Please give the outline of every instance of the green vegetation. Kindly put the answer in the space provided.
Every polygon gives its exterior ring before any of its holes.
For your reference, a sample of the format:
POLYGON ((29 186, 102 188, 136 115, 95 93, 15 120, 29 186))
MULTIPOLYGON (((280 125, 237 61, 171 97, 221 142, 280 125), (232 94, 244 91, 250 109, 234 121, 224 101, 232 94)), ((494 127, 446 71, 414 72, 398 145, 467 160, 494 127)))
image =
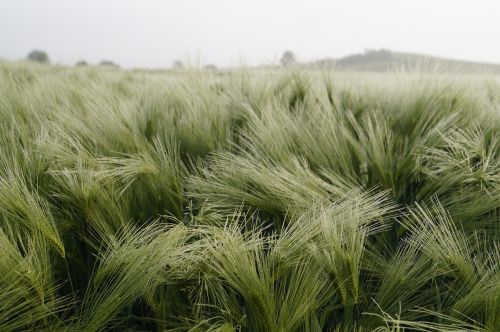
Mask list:
POLYGON ((0 330, 113 331, 500 331, 500 85, 495 77, 459 77, 412 73, 370 74, 324 73, 292 70, 223 72, 217 71, 129 72, 103 66, 66 68, 29 64, 1 64, 0 72, 0 330))

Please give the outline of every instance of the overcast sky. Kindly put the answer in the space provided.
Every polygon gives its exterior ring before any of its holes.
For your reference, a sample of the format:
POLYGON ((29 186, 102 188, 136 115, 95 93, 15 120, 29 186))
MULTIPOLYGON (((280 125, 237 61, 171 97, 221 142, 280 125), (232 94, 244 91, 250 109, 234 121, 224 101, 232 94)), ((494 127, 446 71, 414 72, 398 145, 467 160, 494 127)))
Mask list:
POLYGON ((237 65, 243 63, 253 65, 277 61, 284 50, 292 50, 301 61, 329 57, 339 57, 354 53, 361 53, 366 48, 414 52, 461 59, 500 63, 500 0, 464 0, 364 0, 329 1, 325 0, 0 0, 0 58, 13 60, 24 58, 31 49, 46 50, 54 63, 72 64, 81 58, 93 63, 106 59, 114 61, 125 67, 169 67, 175 59, 190 59, 221 66, 237 65))

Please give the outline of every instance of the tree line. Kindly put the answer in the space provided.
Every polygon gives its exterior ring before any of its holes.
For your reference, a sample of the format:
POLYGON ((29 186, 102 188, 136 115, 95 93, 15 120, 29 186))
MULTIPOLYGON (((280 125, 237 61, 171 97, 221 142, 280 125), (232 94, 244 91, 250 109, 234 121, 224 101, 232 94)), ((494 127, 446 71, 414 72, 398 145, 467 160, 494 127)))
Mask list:
MULTIPOLYGON (((46 51, 38 50, 33 50, 28 54, 27 59, 28 61, 40 63, 45 64, 50 64, 50 60, 49 56, 46 51)), ((290 66, 296 62, 296 58, 294 53, 289 50, 284 52, 280 60, 280 64, 284 67, 290 66)), ((119 67, 119 65, 109 60, 103 60, 98 64, 102 66, 119 67)), ((175 60, 172 65, 172 68, 177 69, 181 69, 185 67, 184 63, 180 60, 175 60)), ((80 60, 75 63, 76 66, 86 66, 90 64, 84 60, 80 60)), ((212 64, 207 64, 204 69, 211 70, 217 70, 216 66, 212 64)))

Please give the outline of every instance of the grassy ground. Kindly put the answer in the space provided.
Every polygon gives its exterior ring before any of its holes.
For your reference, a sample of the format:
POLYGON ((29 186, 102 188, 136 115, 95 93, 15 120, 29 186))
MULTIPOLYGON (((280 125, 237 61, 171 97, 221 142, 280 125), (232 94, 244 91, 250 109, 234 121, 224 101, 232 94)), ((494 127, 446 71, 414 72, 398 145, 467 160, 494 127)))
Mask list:
POLYGON ((0 330, 44 330, 293 331, 500 331, 500 85, 496 78, 408 73, 372 74, 266 71, 149 73, 90 68, 62 68, 21 64, 0 64, 0 330))

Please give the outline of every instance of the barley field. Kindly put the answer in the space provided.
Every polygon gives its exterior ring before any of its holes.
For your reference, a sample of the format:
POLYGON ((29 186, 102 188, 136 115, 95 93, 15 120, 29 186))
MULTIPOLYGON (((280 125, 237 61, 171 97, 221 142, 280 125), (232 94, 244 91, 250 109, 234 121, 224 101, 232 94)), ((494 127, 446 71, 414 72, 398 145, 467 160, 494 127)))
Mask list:
POLYGON ((0 63, 0 331, 101 331, 500 331, 500 81, 496 77, 414 72, 368 74, 325 72, 301 69, 212 71, 188 69, 168 72, 129 71, 94 67, 69 68, 19 63, 0 63))

